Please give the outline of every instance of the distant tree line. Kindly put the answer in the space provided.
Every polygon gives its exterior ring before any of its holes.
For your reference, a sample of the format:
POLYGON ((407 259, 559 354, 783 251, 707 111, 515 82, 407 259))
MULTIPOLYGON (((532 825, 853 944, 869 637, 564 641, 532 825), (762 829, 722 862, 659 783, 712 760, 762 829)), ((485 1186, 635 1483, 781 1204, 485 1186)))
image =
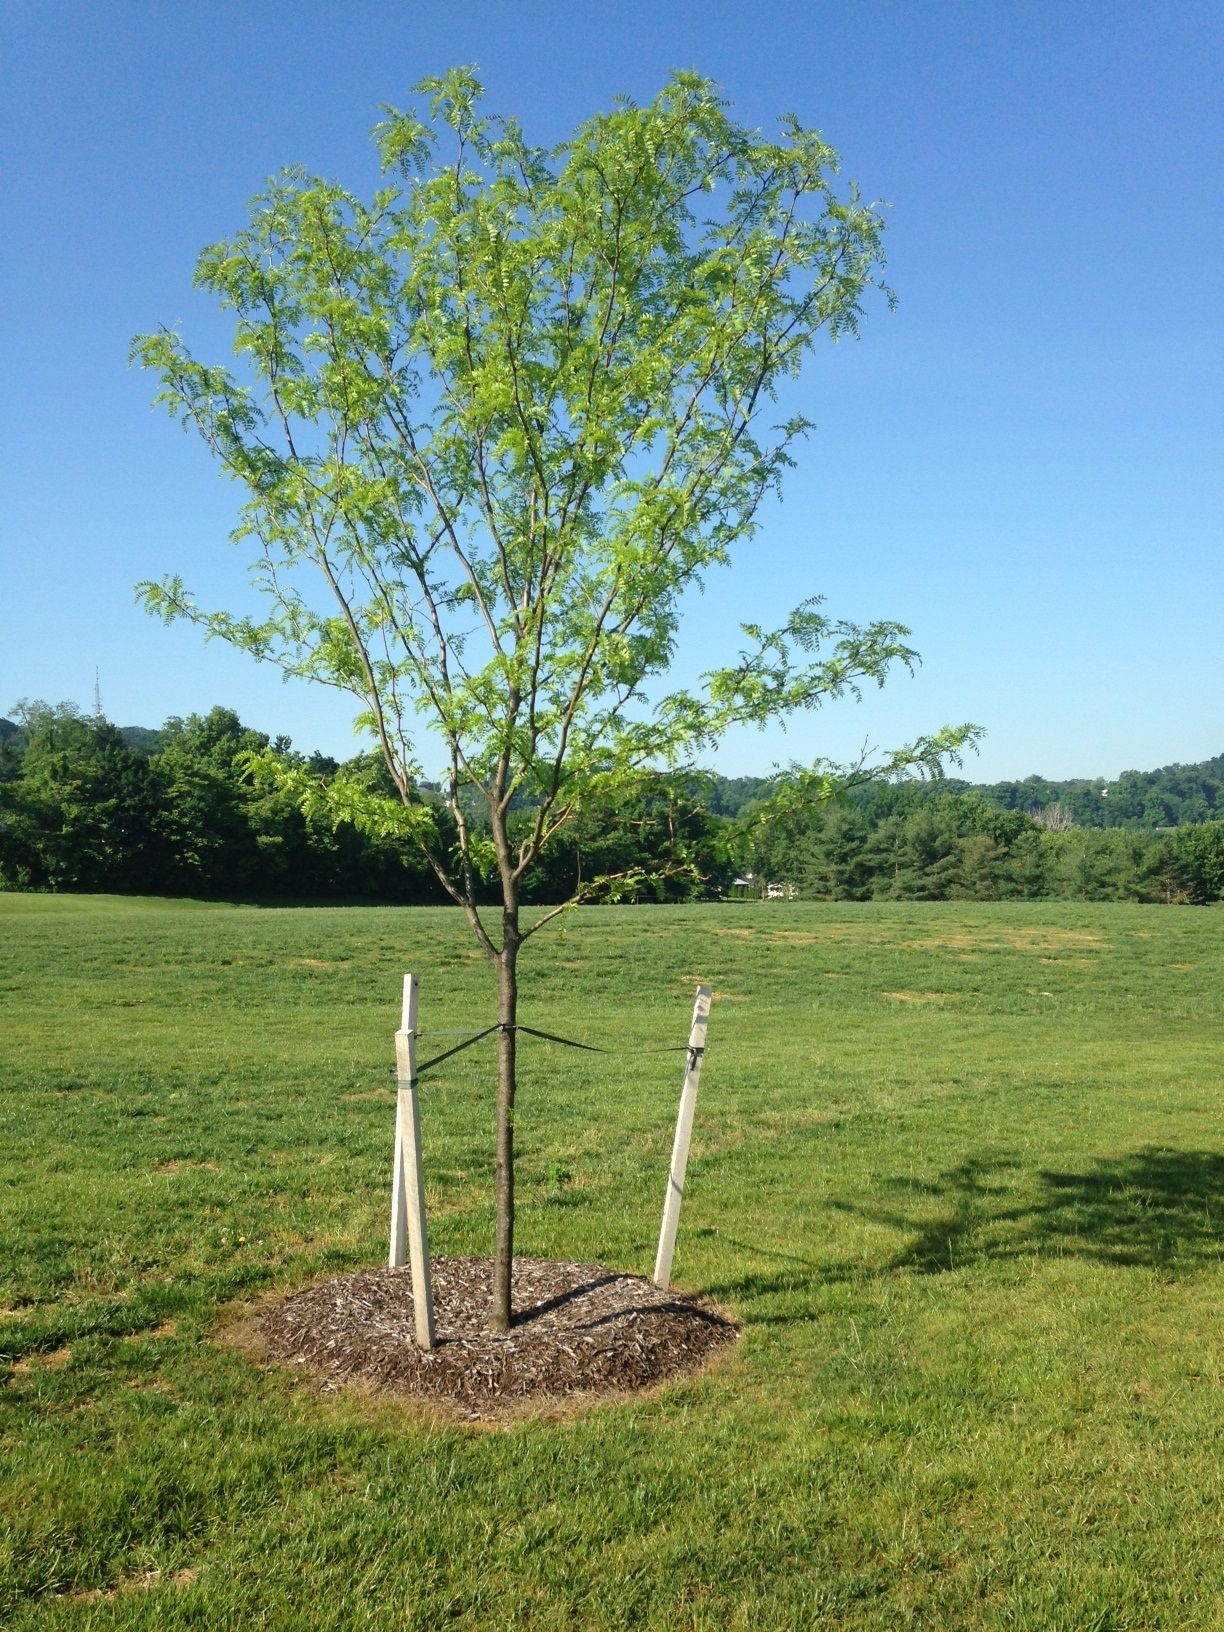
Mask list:
MULTIPOLYGON (((70 705, 22 705, 0 749, 0 881, 8 889, 104 891, 200 895, 280 895, 412 901, 438 898, 420 867, 388 845, 373 845, 352 829, 313 829, 288 798, 256 787, 243 770, 242 755, 272 746, 290 754, 290 745, 244 727, 233 711, 215 707, 208 715, 169 719, 159 732, 117 727, 104 720, 86 717, 70 705)), ((312 767, 324 772, 334 763, 315 756, 312 767)))
MULTIPOLYGON (((740 874, 794 884, 803 898, 832 900, 1069 899, 1210 903, 1224 895, 1224 820, 1214 819, 1224 775, 1224 756, 1201 765, 1125 774, 1114 783, 1026 781, 977 787, 958 781, 867 786, 844 801, 775 815, 765 778, 659 777, 629 804, 587 810, 527 880, 527 900, 562 900, 587 880, 604 877, 603 899, 676 901, 720 898, 740 874)), ((160 730, 116 726, 66 705, 32 703, 0 723, 0 889, 136 892, 219 897, 431 903, 447 899, 426 865, 399 842, 306 820, 293 800, 251 775, 249 755, 269 750, 326 778, 340 767, 332 758, 296 754, 289 741, 249 729, 227 708, 167 721, 160 730)), ((387 773, 372 754, 347 762, 376 789, 387 773)))
MULTIPOLYGON (((402 841, 372 838, 349 824, 309 823, 291 798, 251 774, 249 756, 268 750, 325 778, 340 768, 334 758, 296 754, 289 741, 247 728, 230 709, 168 720, 158 732, 88 717, 72 705, 20 704, 15 721, 0 721, 0 888, 11 890, 130 892, 209 896, 429 903, 448 899, 424 861, 402 841)), ((564 843, 538 864, 526 882, 525 900, 556 902, 584 880, 610 875, 604 895, 616 899, 698 899, 719 894, 735 870, 726 842, 730 825, 710 812, 695 786, 659 778, 656 785, 616 811, 592 811, 571 825, 564 843)), ((347 762, 375 791, 392 792, 381 757, 370 754, 347 762)), ((450 817, 439 799, 435 815, 445 834, 450 817)))
POLYGON ((1163 831, 1133 827, 1051 827, 1024 811, 994 806, 982 791, 949 785, 880 786, 869 797, 753 824, 751 806, 742 818, 745 847, 757 875, 794 883, 803 898, 834 900, 948 900, 1067 899, 1205 904, 1219 900, 1224 889, 1224 821, 1207 821, 1163 831))

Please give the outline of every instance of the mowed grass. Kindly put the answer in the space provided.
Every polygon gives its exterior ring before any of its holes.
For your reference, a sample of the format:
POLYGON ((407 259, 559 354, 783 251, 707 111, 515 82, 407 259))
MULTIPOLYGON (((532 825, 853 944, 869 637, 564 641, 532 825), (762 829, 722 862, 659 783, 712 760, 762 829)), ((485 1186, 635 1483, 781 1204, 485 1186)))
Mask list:
MULTIPOLYGON (((650 1272, 679 1083, 680 1057, 641 1052, 684 1041, 696 980, 716 988, 675 1279, 734 1312, 744 1340, 710 1372, 650 1397, 489 1432, 433 1421, 386 1399, 322 1398, 209 1337, 229 1303, 384 1258, 393 1106, 391 1068, 401 972, 421 974, 423 1028, 474 1025, 492 1018, 492 981, 459 914, 442 910, 268 910, 115 899, 0 896, 0 1472, 0 1625, 22 1628, 897 1628, 1120 1629, 1224 1626, 1224 1026, 1224 911, 1123 906, 737 906, 584 910, 528 947, 523 1020, 612 1049, 597 1056, 524 1039, 519 1140, 519 1251, 650 1272)), ((432 1242, 439 1253, 489 1250, 492 1053, 483 1044, 423 1080, 422 1096, 432 1242)))

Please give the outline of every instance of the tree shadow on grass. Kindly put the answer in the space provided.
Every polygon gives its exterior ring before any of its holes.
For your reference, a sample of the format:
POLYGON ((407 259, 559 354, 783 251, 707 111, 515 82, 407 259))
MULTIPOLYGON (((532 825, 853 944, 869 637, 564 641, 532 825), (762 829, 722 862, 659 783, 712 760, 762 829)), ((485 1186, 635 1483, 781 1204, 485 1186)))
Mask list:
POLYGON ((840 1209, 908 1233, 911 1242, 891 1259, 888 1267, 936 1274, 987 1260, 1040 1256, 1080 1257, 1111 1265, 1198 1269, 1224 1258, 1224 1156, 1212 1152, 1153 1147, 1116 1158, 1100 1159, 1083 1171, 1030 1170, 1014 1156, 998 1155, 971 1159, 925 1183, 897 1179, 888 1188, 913 1197, 913 1207, 875 1208, 847 1201, 834 1203, 840 1209))
POLYGON ((1035 1169, 1013 1154, 998 1153, 972 1158, 930 1180, 896 1177, 881 1186, 890 1201, 838 1199, 829 1205, 864 1222, 887 1227, 909 1238, 886 1262, 816 1266, 796 1256, 790 1272, 751 1271, 710 1291, 715 1295, 757 1297, 784 1294, 814 1294, 821 1284, 868 1280, 899 1272, 935 1275, 993 1262, 1041 1257, 1089 1260, 1105 1265, 1150 1267, 1172 1274, 1194 1273, 1224 1261, 1224 1157, 1214 1152, 1153 1147, 1116 1158, 1098 1160, 1082 1171, 1035 1169))

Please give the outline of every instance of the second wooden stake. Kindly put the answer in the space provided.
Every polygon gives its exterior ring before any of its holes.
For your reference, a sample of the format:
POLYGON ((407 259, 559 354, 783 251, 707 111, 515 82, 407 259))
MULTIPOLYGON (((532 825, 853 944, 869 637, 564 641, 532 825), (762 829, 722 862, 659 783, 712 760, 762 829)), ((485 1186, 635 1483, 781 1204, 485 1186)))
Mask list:
POLYGON ((418 1000, 418 980, 414 974, 405 975, 401 1029, 396 1033, 397 1101, 389 1260, 390 1268, 403 1267, 407 1256, 411 1263, 416 1336, 419 1347, 430 1351, 436 1342, 431 1270, 426 1220, 415 1062, 418 1000))

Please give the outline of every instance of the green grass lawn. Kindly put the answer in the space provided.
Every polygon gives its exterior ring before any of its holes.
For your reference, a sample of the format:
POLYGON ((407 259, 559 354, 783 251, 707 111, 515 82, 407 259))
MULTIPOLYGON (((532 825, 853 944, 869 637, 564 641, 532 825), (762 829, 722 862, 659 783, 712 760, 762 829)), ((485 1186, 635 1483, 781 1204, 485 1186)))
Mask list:
MULTIPOLYGON (((613 1048, 605 1057, 523 1040, 518 1251, 650 1272, 680 1078, 680 1057, 636 1052, 684 1040, 697 978, 716 987, 675 1280, 733 1311, 744 1341, 708 1374, 640 1400, 487 1432, 427 1421, 391 1400, 321 1399, 208 1337, 227 1303, 385 1258, 395 1030, 402 971, 422 976, 422 1027, 473 1025, 492 1018, 492 982, 458 913, 428 909, 265 910, 137 900, 0 896, 0 1624, 11 1628, 710 1628, 1192 1629, 1224 1626, 1224 1071, 1224 911, 1127 906, 736 906, 584 910, 528 947, 523 1021, 613 1048)), ((422 1081, 431 1238, 437 1252, 487 1252, 491 1235, 492 1052, 482 1045, 422 1081)))

